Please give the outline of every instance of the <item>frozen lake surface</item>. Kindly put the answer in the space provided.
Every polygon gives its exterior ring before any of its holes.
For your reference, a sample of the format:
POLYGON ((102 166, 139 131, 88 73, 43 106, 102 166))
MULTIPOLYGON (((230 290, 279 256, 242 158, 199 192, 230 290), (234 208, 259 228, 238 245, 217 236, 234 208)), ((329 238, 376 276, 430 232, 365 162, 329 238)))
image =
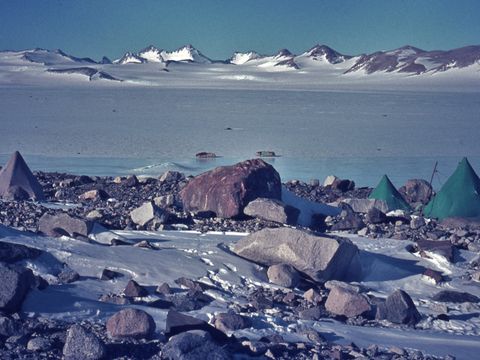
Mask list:
POLYGON ((16 87, 0 88, 1 126, 0 159, 2 164, 15 149, 21 151, 33 169, 100 175, 111 175, 131 173, 157 175, 171 168, 194 174, 212 167, 252 158, 257 150, 272 150, 282 156, 270 160, 285 180, 319 178, 331 174, 356 180, 359 185, 375 185, 382 174, 387 173, 397 185, 411 177, 429 178, 435 162, 439 161, 439 182, 446 179, 463 156, 468 156, 474 168, 480 169, 480 92, 374 91, 325 91, 205 89, 180 89, 156 87, 50 87, 16 87), (201 151, 212 151, 222 157, 211 161, 196 161, 194 154, 201 151))

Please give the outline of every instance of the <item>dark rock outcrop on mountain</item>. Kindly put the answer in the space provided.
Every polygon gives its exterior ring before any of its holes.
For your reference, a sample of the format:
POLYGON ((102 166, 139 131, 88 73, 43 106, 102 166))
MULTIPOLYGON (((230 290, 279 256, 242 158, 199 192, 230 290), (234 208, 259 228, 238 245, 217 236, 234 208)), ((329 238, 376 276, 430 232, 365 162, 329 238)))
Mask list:
POLYGON ((364 71, 368 74, 379 72, 395 72, 417 74, 428 72, 434 73, 446 71, 452 68, 463 68, 480 61, 480 46, 471 46, 445 51, 436 50, 434 51, 426 51, 408 45, 397 49, 385 52, 381 51, 366 55, 362 55, 351 68, 344 73, 350 73, 358 71, 364 71))
POLYGON ((248 203, 253 200, 261 197, 281 200, 281 183, 279 174, 272 166, 260 159, 252 159, 229 166, 220 167, 197 176, 193 179, 181 190, 180 194, 185 210, 193 212, 206 211, 210 211, 223 218, 233 218, 243 215, 243 210, 248 203))
POLYGON ((332 64, 337 64, 349 59, 353 56, 345 55, 341 54, 333 49, 325 45, 321 45, 317 44, 317 45, 313 47, 307 52, 307 56, 312 57, 315 61, 319 58, 325 57, 328 62, 332 64))
POLYGON ((78 67, 74 68, 48 69, 47 71, 51 73, 64 74, 75 74, 87 76, 90 81, 100 79, 104 79, 114 81, 123 81, 103 71, 100 71, 94 68, 90 67, 78 67))

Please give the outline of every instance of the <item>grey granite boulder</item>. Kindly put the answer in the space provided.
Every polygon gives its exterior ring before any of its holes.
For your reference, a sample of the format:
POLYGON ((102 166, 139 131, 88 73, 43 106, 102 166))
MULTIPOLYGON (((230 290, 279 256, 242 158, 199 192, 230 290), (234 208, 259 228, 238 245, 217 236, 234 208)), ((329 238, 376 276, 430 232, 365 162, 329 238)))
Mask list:
POLYGON ((98 360, 104 358, 107 353, 106 348, 103 342, 97 338, 98 337, 80 325, 75 324, 68 329, 65 344, 63 350, 64 360, 98 360))
POLYGON ((275 199, 259 198, 252 201, 246 206, 244 210, 244 214, 249 216, 254 217, 265 220, 277 222, 282 224, 295 225, 297 224, 298 217, 300 212, 297 208, 287 205, 280 201, 275 199))
POLYGON ((265 229, 247 236, 238 241, 233 250, 238 255, 254 262, 269 266, 281 263, 289 264, 317 281, 324 281, 332 279, 342 279, 350 273, 359 271, 350 267, 358 252, 358 248, 349 240, 345 238, 321 236, 302 230, 287 228, 279 228, 275 229, 265 229))
POLYGON ((164 223, 168 220, 169 214, 164 210, 155 205, 153 202, 150 201, 145 203, 139 207, 130 212, 130 216, 133 222, 138 225, 143 226, 154 220, 160 224, 164 223))

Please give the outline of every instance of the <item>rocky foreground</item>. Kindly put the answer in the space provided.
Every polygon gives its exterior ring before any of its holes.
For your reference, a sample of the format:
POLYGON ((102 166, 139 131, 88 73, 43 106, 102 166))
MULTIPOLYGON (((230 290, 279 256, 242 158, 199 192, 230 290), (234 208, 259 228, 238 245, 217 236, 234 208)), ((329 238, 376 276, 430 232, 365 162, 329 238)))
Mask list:
MULTIPOLYGON (((209 283, 193 277, 180 276, 173 282, 140 284, 133 278, 126 281, 125 274, 106 267, 97 277, 106 284, 122 278, 127 282, 122 292, 105 292, 97 301, 120 306, 120 310, 104 321, 84 321, 78 324, 47 317, 27 317, 22 312, 22 304, 31 292, 54 286, 68 286, 82 280, 83 276, 62 262, 55 273, 42 273, 24 265, 45 255, 46 250, 0 241, 0 273, 3 285, 0 290, 0 342, 2 359, 66 358, 73 359, 129 358, 136 359, 228 359, 233 357, 287 359, 436 359, 419 349, 335 344, 309 326, 291 327, 301 340, 292 341, 279 334, 254 339, 232 334, 255 326, 255 317, 275 317, 286 324, 331 319, 354 326, 396 328, 413 328, 437 319, 449 320, 448 304, 466 304, 476 310, 480 299, 473 294, 441 288, 450 281, 447 275, 438 270, 425 268, 423 276, 440 287, 433 300, 444 305, 438 315, 422 314, 406 291, 397 288, 384 298, 376 296, 359 284, 362 272, 361 251, 349 239, 338 236, 339 232, 369 237, 373 241, 383 238, 409 241, 409 251, 425 258, 440 257, 453 265, 462 249, 478 254, 480 247, 480 226, 476 221, 454 218, 438 221, 423 218, 420 211, 433 195, 428 183, 422 180, 412 180, 399 190, 411 210, 390 209, 387 202, 368 199, 372 188, 356 188, 353 181, 328 177, 322 185, 317 179, 307 183, 292 181, 282 184, 276 171, 262 160, 250 160, 230 167, 220 168, 194 178, 170 171, 158 178, 116 177, 95 177, 39 172, 34 174, 41 187, 43 202, 34 202, 26 187, 11 187, 4 192, 0 207, 0 223, 40 239, 44 237, 84 241, 100 247, 113 246, 139 247, 152 252, 158 251, 158 245, 148 241, 132 241, 115 230, 188 230, 251 233, 231 246, 224 245, 226 251, 257 264, 269 287, 260 281, 240 289, 216 282, 214 276, 209 283), (211 306, 220 292, 227 299, 225 311, 215 313, 208 322, 187 314, 211 306), (305 215, 305 209, 282 201, 287 191, 303 201, 297 204, 330 203, 324 211, 305 215), (165 329, 157 329, 148 308, 167 310, 165 329)), ((473 284, 480 279, 478 257, 465 266, 463 280, 473 284)))

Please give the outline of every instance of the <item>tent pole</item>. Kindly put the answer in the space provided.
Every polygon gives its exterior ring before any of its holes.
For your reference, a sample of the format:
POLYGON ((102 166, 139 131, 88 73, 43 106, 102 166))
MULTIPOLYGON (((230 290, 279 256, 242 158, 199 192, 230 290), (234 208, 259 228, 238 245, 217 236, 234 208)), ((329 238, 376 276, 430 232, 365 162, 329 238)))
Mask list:
POLYGON ((430 186, 430 192, 429 196, 433 193, 433 189, 432 185, 433 179, 434 176, 437 171, 438 161, 436 161, 434 167, 430 180, 429 184, 430 186))

